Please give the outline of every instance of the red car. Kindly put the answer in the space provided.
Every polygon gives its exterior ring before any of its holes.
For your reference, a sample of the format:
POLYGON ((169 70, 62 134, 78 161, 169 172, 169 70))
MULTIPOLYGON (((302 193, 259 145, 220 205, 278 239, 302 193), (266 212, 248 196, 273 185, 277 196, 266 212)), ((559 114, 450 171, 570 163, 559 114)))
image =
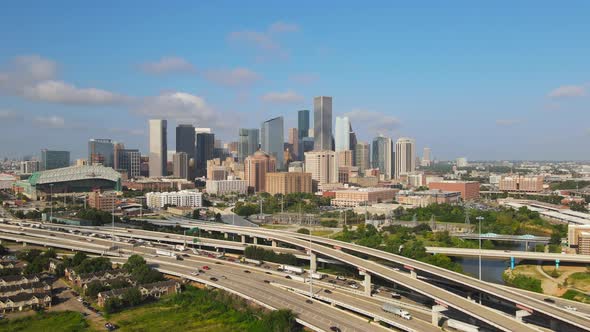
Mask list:
POLYGON ((210 267, 208 266, 203 266, 202 269, 205 270, 210 270, 210 267))

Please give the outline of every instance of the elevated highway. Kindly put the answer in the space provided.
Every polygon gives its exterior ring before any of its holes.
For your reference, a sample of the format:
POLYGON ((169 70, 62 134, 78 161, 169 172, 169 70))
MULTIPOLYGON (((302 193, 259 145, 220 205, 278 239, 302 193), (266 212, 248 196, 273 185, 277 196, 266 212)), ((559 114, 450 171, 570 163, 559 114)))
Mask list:
POLYGON ((457 248, 435 247, 426 247, 426 251, 429 253, 439 253, 451 256, 476 257, 481 255, 483 258, 498 259, 504 259, 515 258, 531 260, 552 261, 583 263, 590 263, 590 255, 567 254, 555 253, 545 253, 522 251, 501 250, 477 249, 457 248))

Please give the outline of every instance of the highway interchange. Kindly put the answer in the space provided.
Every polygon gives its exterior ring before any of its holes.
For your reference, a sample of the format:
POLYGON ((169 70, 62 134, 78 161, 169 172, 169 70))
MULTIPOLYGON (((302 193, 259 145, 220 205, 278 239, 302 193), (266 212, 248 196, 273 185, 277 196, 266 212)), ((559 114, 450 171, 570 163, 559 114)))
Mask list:
MULTIPOLYGON (((271 308, 289 308, 298 314, 301 321, 320 330, 326 330, 335 325, 344 331, 367 330, 367 320, 343 311, 322 302, 335 303, 340 307, 354 306, 356 311, 367 313, 370 317, 391 323, 395 326, 410 331, 425 331, 438 330, 436 326, 430 324, 430 316, 419 310, 410 310, 415 318, 410 321, 383 312, 380 308, 385 299, 378 296, 371 297, 338 288, 326 283, 318 283, 314 289, 315 298, 320 297, 324 302, 315 300, 313 304, 305 303, 305 297, 296 293, 309 293, 309 285, 286 279, 281 274, 274 271, 269 275, 252 267, 246 279, 243 264, 224 262, 224 265, 214 265, 212 271, 208 273, 217 278, 216 285, 262 302, 271 308), (325 293, 322 287, 331 287, 331 294, 325 293), (264 280, 272 282, 267 284, 264 280)), ((318 245, 322 243, 334 246, 343 246, 342 242, 321 238, 311 237, 313 241, 312 250, 324 256, 344 261, 385 279, 393 279, 398 283, 418 292, 428 293, 441 304, 455 307, 465 307, 466 313, 479 318, 502 330, 519 331, 540 330, 537 326, 522 323, 507 314, 491 309, 410 276, 406 273, 345 253, 341 250, 318 245)), ((111 246, 114 240, 91 238, 63 232, 56 233, 47 229, 27 228, 4 224, 0 237, 58 245, 67 245, 84 250, 97 252, 104 251, 111 246)), ((197 279, 189 273, 194 272, 195 265, 211 263, 210 259, 190 254, 184 261, 178 261, 163 257, 155 257, 153 248, 145 246, 134 246, 124 242, 115 243, 126 255, 132 252, 141 253, 150 263, 157 263, 159 268, 197 279)), ((248 228, 248 234, 263 239, 272 239, 306 248, 309 244, 307 235, 289 233, 289 237, 282 232, 248 228)), ((120 237, 148 238, 174 242, 185 241, 183 236, 136 230, 114 229, 120 237)), ((578 319, 588 326, 588 319, 579 314, 571 313, 531 296, 515 293, 508 289, 477 281, 480 283, 493 288, 498 292, 517 294, 528 301, 534 301, 559 312, 564 312, 578 319)), ((221 226, 222 231, 235 232, 238 227, 242 235, 245 230, 239 227, 221 226)), ((376 250, 379 253, 374 253, 363 247, 363 252, 379 257, 386 253, 376 250)), ((202 230, 215 227, 219 230, 220 225, 199 225, 202 230)), ((230 242, 203 238, 203 245, 208 241, 218 241, 217 245, 230 242)), ((414 261, 400 263, 409 264, 418 270, 422 268, 414 261)), ((107 228, 102 228, 95 233, 109 233, 113 231, 107 228)), ((242 247, 246 244, 233 241, 234 246, 242 247)), ((381 329, 379 325, 372 323, 371 329, 381 329)), ((280 250, 302 252, 292 249, 280 248, 280 250)), ((400 262, 397 255, 393 255, 396 262, 400 262)), ((86 228, 87 232, 95 232, 86 228)))

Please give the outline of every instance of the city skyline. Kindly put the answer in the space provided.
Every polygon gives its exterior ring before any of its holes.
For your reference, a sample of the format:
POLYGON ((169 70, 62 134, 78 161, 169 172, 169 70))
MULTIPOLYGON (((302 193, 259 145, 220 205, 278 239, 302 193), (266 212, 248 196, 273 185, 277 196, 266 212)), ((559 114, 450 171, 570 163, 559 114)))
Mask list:
MULTIPOLYGON (((317 17, 307 15, 310 8, 305 4, 289 9, 267 2, 264 10, 228 5, 230 19, 225 26, 210 25, 213 9, 206 4, 194 4, 194 8, 173 9, 179 25, 160 19, 146 25, 135 16, 154 17, 156 12, 123 6, 121 17, 113 17, 113 27, 122 28, 115 39, 112 28, 105 28, 87 9, 40 5, 33 9, 14 3, 6 9, 5 26, 23 24, 17 33, 5 27, 2 32, 6 50, 0 57, 0 124, 2 156, 15 157, 38 153, 42 148, 71 151, 73 159, 87 154, 85 142, 94 137, 105 137, 147 153, 147 118, 167 118, 171 129, 181 122, 211 128, 224 142, 237 141, 237 128, 256 128, 265 119, 284 115, 286 128, 297 127, 297 110, 313 108, 313 96, 326 95, 334 97, 333 116, 349 116, 359 140, 368 142, 381 133, 393 139, 408 136, 416 138, 418 152, 427 146, 434 150, 433 158, 451 160, 463 155, 473 160, 583 160, 588 158, 578 153, 589 148, 588 71, 586 60, 590 52, 581 32, 588 28, 586 3, 566 8, 550 3, 529 2, 511 6, 512 16, 499 15, 503 6, 481 8, 467 2, 453 6, 434 5, 427 8, 367 8, 355 24, 361 27, 348 34, 345 43, 337 36, 351 28, 346 25, 356 8, 335 8, 332 28, 317 17), (207 52, 180 42, 187 39, 202 39, 207 52), (64 11, 77 18, 71 21, 53 22, 64 11), (16 147, 10 139, 25 131, 29 134, 16 147), (146 32, 155 36, 150 43, 134 37, 146 32), (422 23, 419 29, 406 31, 409 23, 422 23), (543 25, 548 14, 557 22, 549 26, 543 25), (350 51, 349 44, 354 42, 364 52, 350 51), (124 50, 107 56, 102 52, 116 48, 124 50), (472 15, 479 9, 486 10, 489 16, 472 15), (257 15, 232 15, 257 10, 257 15), (379 42, 391 39, 393 46, 379 42), (133 11, 141 15, 124 15, 133 11), (82 38, 86 34, 96 38, 82 38)), ((169 147, 175 146, 174 137, 169 137, 169 147)))

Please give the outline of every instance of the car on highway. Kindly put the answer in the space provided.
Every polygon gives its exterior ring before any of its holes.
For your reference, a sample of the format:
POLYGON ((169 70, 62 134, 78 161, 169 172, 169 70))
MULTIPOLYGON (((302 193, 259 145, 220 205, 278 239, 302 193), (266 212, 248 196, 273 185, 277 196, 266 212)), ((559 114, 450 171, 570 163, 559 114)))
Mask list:
POLYGON ((267 271, 266 273, 265 271, 265 274, 272 275, 272 273, 267 271))
POLYGON ((284 277, 287 279, 292 279, 292 277, 288 275, 284 277))
POLYGON ((556 304, 554 303, 556 303, 555 300, 554 300, 550 298, 544 298, 543 301, 550 303, 556 304))
POLYGON ((401 295, 400 294, 396 292, 392 292, 391 294, 391 298, 396 299, 401 299, 401 295))
POLYGON ((350 287, 354 289, 359 289, 359 286, 356 284, 350 284, 350 287))
POLYGON ((577 308, 570 305, 567 305, 563 307, 566 308, 564 309, 571 311, 577 311, 577 308))
POLYGON ((210 270, 210 267, 206 265, 201 268, 204 270, 210 270))
POLYGON ((342 281, 346 281, 347 279, 345 277, 341 276, 337 276, 336 279, 342 281))
POLYGON ((215 262, 215 264, 219 265, 223 265, 223 263, 219 262, 215 262))
POLYGON ((248 270, 244 270, 244 273, 250 274, 251 272, 248 270))
POLYGON ((215 282, 219 280, 218 279, 214 277, 211 277, 210 280, 215 282))
POLYGON ((268 280, 263 280, 264 283, 270 284, 270 281, 268 280))
POLYGON ((311 304, 313 304, 313 301, 309 299, 308 300, 307 298, 306 303, 311 304))
POLYGON ((336 284, 336 281, 334 280, 328 280, 328 283, 335 284, 336 284))
POLYGON ((205 271, 201 269, 198 269, 198 272, 201 273, 205 273, 205 271))
POLYGON ((330 329, 330 331, 335 332, 341 332, 341 329, 335 326, 331 326, 330 329))
POLYGON ((325 289, 324 292, 328 294, 332 294, 332 291, 328 290, 330 289, 325 289))
POLYGON ((191 273, 191 275, 196 276, 200 273, 199 272, 195 271, 191 273))

